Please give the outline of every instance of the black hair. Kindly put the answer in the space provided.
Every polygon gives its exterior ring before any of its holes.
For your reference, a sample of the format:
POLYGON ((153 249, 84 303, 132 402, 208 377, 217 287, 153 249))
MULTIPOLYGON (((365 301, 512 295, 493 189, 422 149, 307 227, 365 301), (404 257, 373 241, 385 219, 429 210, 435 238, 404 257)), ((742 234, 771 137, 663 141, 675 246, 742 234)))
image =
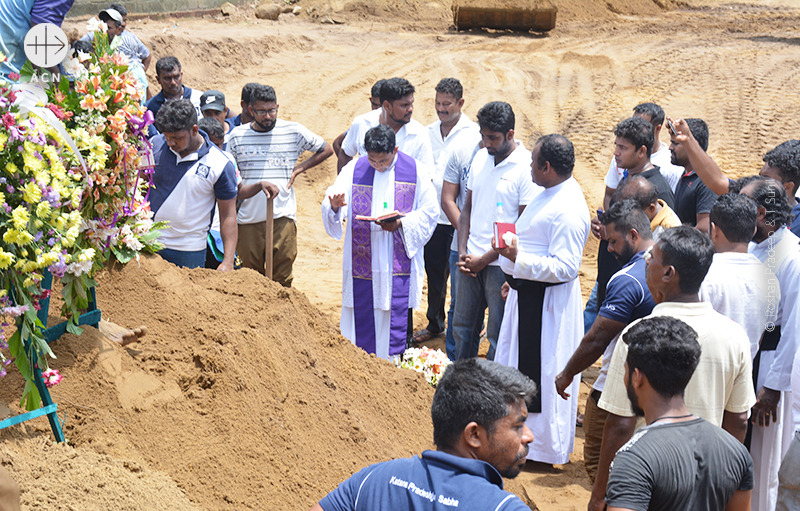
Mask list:
POLYGON ((789 204, 785 189, 782 184, 774 179, 759 176, 754 179, 750 180, 747 185, 742 186, 742 189, 749 185, 753 186, 750 196, 756 203, 758 207, 764 207, 766 211, 765 223, 770 227, 776 229, 791 223, 793 218, 792 209, 789 204))
POLYGON ((651 154, 655 140, 653 126, 641 117, 631 117, 620 122, 616 127, 614 132, 616 137, 624 138, 632 144, 636 150, 643 146, 646 148, 648 158, 651 154))
POLYGON ((224 130, 224 126, 218 120, 211 117, 205 117, 200 119, 197 124, 199 128, 205 132, 210 136, 221 139, 224 139, 225 134, 224 130))
POLYGON ((740 193, 742 189, 752 182, 757 180, 762 179, 762 176, 756 175, 751 175, 749 176, 744 176, 735 180, 735 181, 729 183, 729 193, 740 193))
POLYGON ((371 97, 376 97, 380 98, 381 89, 383 85, 387 80, 385 79, 380 79, 372 86, 371 91, 371 97))
POLYGON ((92 41, 77 40, 72 43, 72 47, 75 51, 77 56, 78 51, 85 53, 94 53, 94 47, 92 41))
POLYGON ((156 126, 161 133, 172 133, 180 131, 189 130, 198 123, 196 109, 189 99, 183 98, 178 99, 165 102, 156 115, 156 126))
POLYGON ((364 146, 367 152, 383 153, 385 154, 394 152, 396 140, 394 131, 389 126, 383 125, 379 125, 368 130, 365 136, 364 146))
POLYGON ((693 118, 685 119, 692 135, 704 151, 707 151, 709 139, 709 132, 707 124, 701 119, 693 118))
POLYGON ((545 162, 549 162, 551 166, 560 177, 569 177, 574 169, 575 160, 573 143, 561 134, 550 134, 540 137, 535 144, 539 146, 538 160, 536 163, 539 168, 543 167, 545 162))
POLYGON ((276 94, 274 88, 268 85, 254 84, 250 93, 249 105, 254 107, 257 102, 277 102, 276 94))
POLYGON ((718 197, 710 212, 709 219, 724 235, 731 243, 745 243, 751 241, 755 233, 757 216, 757 204, 752 199, 745 195, 728 193, 718 197))
POLYGON ((126 8, 120 4, 119 4, 113 3, 115 4, 110 4, 108 8, 113 9, 120 13, 120 15, 124 16, 128 16, 128 12, 126 8))
POLYGON ((159 76, 162 71, 170 71, 176 67, 180 70, 182 69, 179 61, 175 56, 171 56, 159 58, 156 64, 156 75, 159 76))
POLYGON ((633 108, 635 114, 650 116, 650 123, 654 128, 658 125, 663 125, 665 118, 664 110, 659 105, 650 102, 642 103, 633 108))
POLYGON ((777 146, 765 154, 763 160, 768 166, 778 168, 782 177, 783 182, 794 182, 794 191, 796 192, 800 186, 800 140, 789 140, 777 146))
POLYGON ((658 188, 645 178, 639 175, 634 175, 627 178, 621 182, 612 196, 612 202, 617 202, 626 199, 636 201, 640 209, 644 210, 658 202, 658 188))
POLYGON ((253 90, 256 88, 261 86, 259 83, 251 82, 244 85, 241 92, 241 101, 246 102, 244 103, 250 105, 250 98, 253 90))
POLYGON ((381 85, 379 97, 382 105, 386 101, 392 102, 400 99, 404 97, 415 93, 415 88, 407 79, 395 77, 387 80, 381 85))
POLYGON ((438 384, 431 407, 431 414, 434 432, 434 443, 440 450, 453 448, 469 423, 474 422, 486 429, 489 436, 493 433, 498 420, 509 414, 509 407, 522 401, 528 405, 537 392, 536 384, 516 369, 480 358, 469 358, 455 361, 448 366, 438 384))
POLYGON ((665 230, 657 242, 663 258, 662 262, 664 266, 673 266, 679 277, 679 290, 685 294, 697 294, 711 264, 715 249, 708 235, 690 226, 684 225, 665 230))
POLYGON ((696 331, 681 320, 670 316, 652 316, 639 321, 628 329, 623 336, 623 340, 628 346, 627 362, 629 378, 636 368, 644 374, 653 390, 665 398, 669 398, 683 394, 700 361, 701 349, 696 331))
POLYGON ((436 85, 435 90, 436 92, 444 94, 449 94, 453 96, 457 101, 463 97, 463 87, 459 80, 455 78, 444 78, 436 85))
POLYGON ((616 232, 626 235, 632 229, 636 231, 642 239, 647 240, 652 239, 652 233, 649 220, 635 200, 624 200, 615 203, 606 211, 601 215, 600 220, 603 226, 607 226, 613 222, 616 232))
POLYGON ((515 126, 515 116, 512 108, 508 103, 498 101, 488 103, 481 108, 477 114, 477 120, 480 127, 485 128, 490 131, 506 134, 509 130, 513 130, 515 126))

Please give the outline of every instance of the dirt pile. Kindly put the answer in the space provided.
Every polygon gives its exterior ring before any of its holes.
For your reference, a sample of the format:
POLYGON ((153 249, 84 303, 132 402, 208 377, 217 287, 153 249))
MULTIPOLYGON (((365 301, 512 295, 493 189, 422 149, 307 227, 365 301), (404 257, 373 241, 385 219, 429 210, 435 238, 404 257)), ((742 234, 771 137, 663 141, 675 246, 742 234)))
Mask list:
MULTIPOLYGON (((430 402, 432 390, 417 373, 398 369, 359 350, 338 335, 337 329, 297 291, 284 289, 248 269, 224 275, 208 270, 181 270, 155 257, 143 257, 140 262, 108 270, 98 277, 98 301, 105 317, 126 325, 148 324, 149 335, 125 350, 107 342, 95 329, 87 329, 82 336, 66 335, 52 346, 58 357, 52 365, 66 377, 51 393, 65 417, 65 434, 77 451, 88 450, 98 454, 97 466, 145 467, 165 474, 201 509, 305 509, 353 472, 370 463, 414 454, 431 447, 430 402)), ((0 380, 0 400, 12 403, 21 391, 18 374, 0 380)), ((29 484, 39 487, 29 474, 37 469, 13 462, 7 463, 29 493, 29 484)), ((45 419, 36 420, 42 436, 49 436, 45 419)))

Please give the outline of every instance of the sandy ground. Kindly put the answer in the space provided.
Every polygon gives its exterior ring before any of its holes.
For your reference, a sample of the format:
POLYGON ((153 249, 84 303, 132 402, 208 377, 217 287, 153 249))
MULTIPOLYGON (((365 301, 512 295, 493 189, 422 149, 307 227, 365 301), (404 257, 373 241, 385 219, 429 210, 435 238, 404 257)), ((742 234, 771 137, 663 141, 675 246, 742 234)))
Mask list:
MULTIPOLYGON (((472 119, 483 104, 496 100, 509 101, 517 115, 517 137, 530 148, 539 135, 558 131, 575 143, 577 159, 576 174, 592 211, 602 204, 603 180, 613 149, 613 128, 638 102, 655 101, 672 117, 702 117, 711 129, 709 153, 731 177, 754 173, 760 168, 762 154, 782 141, 799 136, 797 80, 800 75, 800 11, 788 1, 768 1, 758 4, 624 0, 603 3, 592 0, 561 2, 558 29, 545 35, 479 31, 456 33, 448 30, 448 6, 437 2, 301 2, 302 16, 283 15, 278 22, 256 21, 251 9, 243 9, 231 18, 133 20, 128 25, 152 50, 156 58, 172 54, 183 62, 185 84, 195 89, 221 89, 235 111, 242 84, 252 81, 271 84, 278 91, 281 118, 300 122, 329 141, 347 128, 353 117, 367 110, 368 89, 377 79, 403 75, 417 86, 415 118, 424 124, 434 121, 433 88, 441 77, 457 76, 465 86, 465 111, 472 119), (325 17, 343 24, 320 24, 325 17)), ((335 162, 330 160, 297 181, 299 254, 295 269, 295 287, 336 324, 338 320, 341 283, 341 244, 325 236, 318 210, 325 190, 335 179, 335 162)), ((568 465, 547 469, 531 466, 519 477, 525 491, 542 511, 584 509, 590 487, 582 466, 582 433, 579 429, 575 452, 568 465)), ((595 274, 596 242, 589 240, 580 277, 587 296, 595 274)), ((416 327, 423 326, 423 312, 415 313, 416 327)), ((81 28, 81 22, 69 21, 66 27, 81 28)))

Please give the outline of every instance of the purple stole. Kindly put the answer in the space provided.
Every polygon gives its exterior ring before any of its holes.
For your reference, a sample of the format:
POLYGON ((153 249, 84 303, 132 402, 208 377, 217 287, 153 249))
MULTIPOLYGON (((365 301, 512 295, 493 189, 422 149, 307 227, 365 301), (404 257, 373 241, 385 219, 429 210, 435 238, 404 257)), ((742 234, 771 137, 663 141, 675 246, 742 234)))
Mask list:
MULTIPOLYGON (((355 219, 356 215, 371 216, 372 210, 372 189, 375 170, 369 163, 367 157, 360 157, 355 164, 351 197, 352 225, 352 268, 356 345, 370 353, 376 353, 376 337, 374 315, 372 278, 371 222, 355 219)), ((402 354, 406 348, 411 262, 407 255, 401 233, 399 229, 393 232, 393 250, 392 287, 389 356, 402 354)), ((394 204, 397 211, 406 214, 410 212, 414 203, 416 184, 416 164, 414 159, 398 151, 395 166, 394 204)))

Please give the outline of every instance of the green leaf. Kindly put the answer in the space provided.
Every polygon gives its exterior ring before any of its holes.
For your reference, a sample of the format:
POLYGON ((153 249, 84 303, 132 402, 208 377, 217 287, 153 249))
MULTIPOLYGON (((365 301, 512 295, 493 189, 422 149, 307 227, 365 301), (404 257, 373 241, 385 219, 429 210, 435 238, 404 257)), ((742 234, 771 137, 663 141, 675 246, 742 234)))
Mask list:
POLYGON ((20 77, 19 82, 30 82, 34 74, 34 70, 32 62, 27 59, 20 71, 20 77))
POLYGON ((66 331, 73 334, 78 335, 79 335, 83 333, 84 329, 78 326, 77 322, 74 322, 72 318, 67 322, 66 327, 66 331))
POLYGON ((111 249, 117 259, 120 263, 125 264, 131 261, 136 256, 137 252, 127 247, 112 247, 111 249))

